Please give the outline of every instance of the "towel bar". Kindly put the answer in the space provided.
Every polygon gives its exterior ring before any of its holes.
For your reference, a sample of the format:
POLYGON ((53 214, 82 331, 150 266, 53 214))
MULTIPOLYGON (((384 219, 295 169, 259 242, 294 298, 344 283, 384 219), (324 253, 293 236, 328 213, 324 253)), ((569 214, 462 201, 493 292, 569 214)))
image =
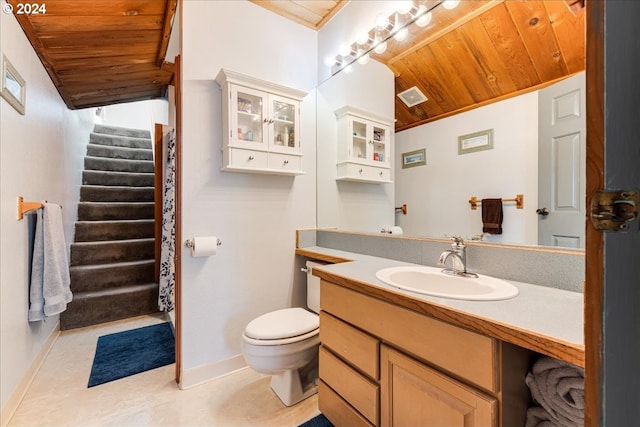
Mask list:
POLYGON ((24 217, 24 214, 30 211, 42 208, 43 204, 39 202, 25 202, 22 196, 19 196, 17 201, 18 207, 18 212, 17 219, 21 221, 24 217))
MULTIPOLYGON (((519 209, 523 209, 524 203, 524 195, 522 194, 517 194, 515 198, 503 198, 502 201, 505 202, 516 202, 516 208, 519 209)), ((477 204, 481 204, 481 200, 479 200, 476 196, 472 196, 468 201, 470 203, 472 211, 473 210, 477 210, 477 204)))

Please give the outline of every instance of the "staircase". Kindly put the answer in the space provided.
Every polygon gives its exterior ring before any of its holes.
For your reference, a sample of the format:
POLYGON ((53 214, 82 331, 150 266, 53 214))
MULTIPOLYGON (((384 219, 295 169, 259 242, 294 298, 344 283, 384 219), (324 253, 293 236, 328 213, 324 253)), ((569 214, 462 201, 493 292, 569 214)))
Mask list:
POLYGON ((150 132, 100 125, 96 125, 88 143, 80 195, 74 241, 71 245, 70 268, 71 288, 74 298, 60 318, 61 329, 65 330, 157 312, 158 285, 154 280, 154 167, 150 132))

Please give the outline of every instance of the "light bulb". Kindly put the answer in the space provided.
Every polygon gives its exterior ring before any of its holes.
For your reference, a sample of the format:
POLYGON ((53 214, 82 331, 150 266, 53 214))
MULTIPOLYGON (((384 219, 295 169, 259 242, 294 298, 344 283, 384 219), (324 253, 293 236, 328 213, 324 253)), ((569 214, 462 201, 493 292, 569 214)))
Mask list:
POLYGON ((405 40, 408 34, 408 30, 406 27, 399 30, 399 31, 394 34, 394 39, 398 40, 396 41, 400 41, 405 40))
POLYGON ((407 13, 412 9, 413 5, 413 1, 398 1, 397 4, 396 11, 401 14, 403 14, 407 13))
POLYGON ((330 57, 328 56, 324 58, 324 63, 325 65, 330 67, 336 64, 336 61, 334 57, 330 57))
POLYGON ((381 54, 385 52, 387 48, 387 44, 385 40, 384 42, 380 43, 379 44, 375 46, 374 51, 375 53, 380 54, 381 54))
POLYGON ((339 50, 339 54, 344 57, 349 56, 351 52, 351 47, 349 44, 345 43, 344 43, 340 46, 339 50))
POLYGON ((359 43, 357 44, 362 45, 366 44, 369 40, 369 36, 368 32, 364 31, 362 31, 358 33, 356 37, 356 43, 359 43))
POLYGON ((388 20, 387 16, 382 13, 381 13, 376 16, 375 22, 375 26, 377 30, 382 30, 386 28, 388 24, 388 20))
POLYGON ((343 71, 348 74, 352 73, 353 69, 353 66, 350 64, 344 68, 343 71))
POLYGON ((446 9, 450 10, 453 9, 458 6, 459 2, 459 0, 445 0, 442 4, 442 6, 446 9))
POLYGON ((430 22, 432 18, 432 16, 431 12, 429 12, 425 13, 427 9, 425 5, 421 5, 418 11, 417 15, 419 16, 416 20, 415 22, 419 27, 423 27, 427 26, 430 22))
POLYGON ((359 64, 364 65, 368 63, 370 58, 368 53, 364 55, 360 56, 357 61, 359 64))

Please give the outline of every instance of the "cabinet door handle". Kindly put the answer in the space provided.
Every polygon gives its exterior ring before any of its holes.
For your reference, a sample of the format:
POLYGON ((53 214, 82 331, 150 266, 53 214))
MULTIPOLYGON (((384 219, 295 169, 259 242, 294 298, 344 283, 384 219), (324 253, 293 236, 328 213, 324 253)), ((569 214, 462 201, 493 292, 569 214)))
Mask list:
POLYGON ((363 169, 360 169, 359 172, 361 175, 363 173, 363 169))
POLYGON ((254 156, 250 155, 248 158, 249 162, 250 161, 254 160, 254 156))
POLYGON ((269 119, 268 123, 270 124, 274 123, 274 119, 269 119))
POLYGON ((383 172, 381 171, 380 170, 379 174, 382 178, 383 175, 383 172))
POLYGON ((288 160, 284 160, 283 163, 285 165, 286 165, 290 162, 288 160))
POLYGON ((269 123, 269 119, 265 118, 263 120, 264 123, 269 123))

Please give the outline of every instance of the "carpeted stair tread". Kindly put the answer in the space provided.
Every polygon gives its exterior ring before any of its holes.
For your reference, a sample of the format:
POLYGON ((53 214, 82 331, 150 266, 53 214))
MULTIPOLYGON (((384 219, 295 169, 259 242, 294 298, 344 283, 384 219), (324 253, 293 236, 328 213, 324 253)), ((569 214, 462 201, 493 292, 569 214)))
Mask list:
POLYGON ((154 237, 154 219, 146 219, 142 220, 99 221, 77 221, 75 229, 75 242, 97 241, 148 238, 154 237))
POLYGON ((147 149, 152 149, 151 139, 147 138, 142 138, 123 136, 104 134, 91 133, 89 143, 91 144, 123 147, 147 149))
POLYGON ((117 186, 142 187, 154 187, 154 173, 139 173, 123 172, 103 171, 85 170, 83 173, 83 185, 90 185, 117 186))
POLYGON ((71 289, 73 293, 79 292, 100 291, 105 289, 125 287, 137 283, 145 283, 154 281, 154 276, 155 260, 145 260, 121 262, 117 262, 106 264, 86 265, 74 266, 70 267, 71 289))
POLYGON ((154 219, 154 203, 150 202, 123 203, 111 202, 80 202, 78 205, 78 221, 104 221, 123 220, 150 219, 154 219))
POLYGON ((155 251, 155 238, 147 238, 145 239, 130 239, 111 241, 76 242, 71 244, 70 257, 70 266, 92 265, 129 261, 147 260, 154 259, 155 251))
POLYGON ((150 131, 146 130, 138 129, 126 128, 113 126, 100 124, 94 124, 94 133, 115 135, 120 136, 126 136, 140 138, 151 138, 150 131))
POLYGON ((154 187, 140 187, 118 186, 82 185, 80 191, 80 200, 88 202, 150 202, 154 201, 154 187))
POLYGON ((85 170, 100 170, 104 171, 127 172, 152 173, 154 172, 154 162, 146 160, 109 159, 111 158, 85 156, 84 165, 85 170))
POLYGON ((119 159, 140 160, 153 160, 153 151, 150 149, 135 148, 103 145, 93 144, 87 144, 87 155, 91 157, 99 157, 119 159))
POLYGON ((75 292, 73 301, 68 305, 68 309, 60 315, 60 330, 66 330, 88 326, 157 312, 158 287, 156 283, 145 283, 132 285, 116 289, 111 289, 94 292, 75 292))

